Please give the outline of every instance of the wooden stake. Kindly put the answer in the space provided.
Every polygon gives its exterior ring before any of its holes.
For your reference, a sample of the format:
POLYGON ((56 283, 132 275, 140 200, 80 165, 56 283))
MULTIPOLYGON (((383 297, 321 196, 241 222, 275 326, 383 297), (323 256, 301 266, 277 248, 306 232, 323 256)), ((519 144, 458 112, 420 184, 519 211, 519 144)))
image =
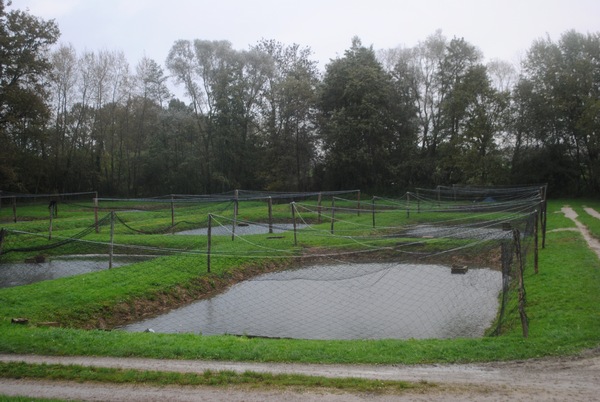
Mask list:
POLYGON ((335 214, 335 197, 332 197, 331 214, 331 234, 334 234, 334 230, 335 214))
POLYGON ((375 214, 375 196, 373 196, 372 201, 372 223, 374 229, 376 225, 375 214))
POLYGON ((234 201, 234 214, 232 228, 232 242, 235 238, 235 229, 237 224, 238 208, 238 202, 237 197, 234 201))
POLYGON ((17 221, 17 216, 16 201, 16 197, 13 197, 12 201, 13 215, 13 220, 15 224, 17 221))
POLYGON ((518 307, 522 325, 523 337, 528 338, 528 319, 525 311, 526 297, 524 285, 524 272, 523 261, 521 252, 520 235, 519 230, 515 228, 513 231, 513 235, 515 246, 515 250, 517 257, 517 263, 519 283, 518 294, 518 307))
POLYGON ((272 198, 270 195, 268 198, 268 214, 269 228, 269 232, 267 233, 272 234, 273 232, 273 225, 272 206, 272 198))
POLYGON ((175 197, 171 196, 171 233, 174 234, 175 220, 174 202, 174 198, 175 197))
POLYGON ((98 233, 99 233, 98 219, 98 199, 97 194, 96 192, 96 196, 94 199, 94 210, 95 228, 95 232, 98 233))
POLYGON ((211 271, 211 247, 212 227, 212 216, 210 213, 208 216, 208 229, 207 233, 208 237, 207 242, 207 272, 210 273, 211 271))
POLYGON ((292 202, 291 204, 292 216, 293 224, 294 240, 294 244, 296 247, 297 243, 297 234, 296 215, 296 211, 295 202, 292 202))
POLYGON ((319 224, 323 221, 321 220, 322 218, 322 195, 320 192, 318 195, 318 203, 317 207, 318 215, 318 224, 319 224))
POLYGON ((112 269, 113 264, 114 234, 114 222, 115 212, 111 210, 110 234, 110 238, 109 255, 109 269, 112 269))
POLYGON ((53 212, 54 206, 55 205, 51 205, 51 206, 49 209, 49 235, 48 240, 51 240, 52 238, 53 222, 54 210, 53 212))

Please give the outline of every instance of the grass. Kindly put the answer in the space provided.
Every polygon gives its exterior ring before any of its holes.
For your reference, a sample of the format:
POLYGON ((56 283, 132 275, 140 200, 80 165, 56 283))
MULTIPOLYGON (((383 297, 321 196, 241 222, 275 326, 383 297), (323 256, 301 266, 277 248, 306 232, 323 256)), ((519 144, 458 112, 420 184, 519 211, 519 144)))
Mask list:
POLYGON ((88 381, 118 384, 136 384, 143 383, 147 385, 162 386, 176 385, 176 386, 245 387, 254 390, 280 388, 305 388, 377 394, 398 394, 408 390, 423 390, 436 387, 435 385, 423 382, 415 383, 402 381, 376 380, 353 378, 330 378, 318 376, 310 376, 294 374, 280 374, 260 373, 249 371, 239 373, 232 371, 217 371, 207 370, 201 373, 185 373, 90 367, 71 365, 36 365, 20 363, 0 363, 0 377, 18 379, 22 378, 59 380, 66 381, 88 381))
MULTIPOLYGON (((536 276, 531 268, 526 271, 527 313, 530 320, 530 336, 523 339, 519 325, 510 326, 501 336, 475 339, 384 340, 322 341, 180 334, 130 333, 118 331, 84 330, 75 328, 91 321, 103 313, 115 314, 115 306, 135 308, 135 300, 159 298, 170 292, 170 297, 192 295, 233 275, 241 269, 268 269, 272 260, 243 258, 257 244, 297 253, 301 248, 316 247, 325 244, 329 247, 359 247, 350 243, 344 237, 328 238, 303 234, 298 246, 294 247, 289 233, 284 239, 268 240, 264 237, 253 238, 254 244, 223 239, 216 240, 215 248, 228 257, 216 258, 210 275, 204 273, 206 260, 201 254, 171 256, 138 264, 125 268, 0 290, 0 353, 17 353, 59 355, 132 356, 171 359, 202 359, 248 361, 365 364, 387 364, 456 363, 522 359, 573 354, 600 345, 600 263, 579 234, 572 232, 551 232, 555 229, 574 226, 571 221, 556 213, 565 202, 549 202, 546 248, 540 251, 540 272, 536 276), (27 317, 31 322, 56 321, 69 324, 65 328, 14 325, 9 322, 15 317, 27 317), (199 273, 203 280, 197 281, 199 273)), ((193 248, 198 236, 157 236, 144 237, 149 244, 193 248)), ((362 214, 339 224, 340 231, 353 230, 369 232, 370 215, 362 214)), ((120 234, 119 242, 135 241, 132 235, 120 234)), ((404 214, 394 217, 383 215, 377 219, 406 219, 404 214)), ((514 309, 508 312, 517 323, 518 314, 514 309)), ((582 203, 569 200, 575 208, 581 208, 582 203)), ((245 213, 250 217, 260 215, 249 210, 245 213)))

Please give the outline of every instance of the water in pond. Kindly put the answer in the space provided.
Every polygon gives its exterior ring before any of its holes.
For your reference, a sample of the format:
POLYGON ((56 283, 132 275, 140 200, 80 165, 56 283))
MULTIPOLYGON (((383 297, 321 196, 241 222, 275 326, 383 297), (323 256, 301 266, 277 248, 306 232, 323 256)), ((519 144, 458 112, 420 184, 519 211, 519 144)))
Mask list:
POLYGON ((481 337, 496 316, 502 280, 501 273, 488 269, 470 269, 466 274, 451 274, 450 267, 438 265, 394 264, 373 264, 317 266, 265 275, 237 284, 221 295, 194 303, 161 316, 123 327, 129 331, 142 331, 150 329, 156 332, 175 333, 227 334, 304 339, 389 339, 473 337, 481 337))
MULTIPOLYGON (((105 257, 92 259, 88 258, 70 258, 66 257, 53 259, 46 262, 36 263, 16 263, 0 264, 0 288, 10 287, 24 285, 42 281, 99 271, 108 269, 109 265, 108 258, 105 257)), ((113 267, 123 266, 140 260, 130 257, 115 257, 113 260, 113 267)))
MULTIPOLYGON (((242 226, 238 225, 235 229, 235 235, 265 234, 269 233, 269 224, 248 224, 242 226)), ((215 226, 211 228, 211 235, 222 236, 231 236, 232 232, 232 226, 215 226)), ((293 230, 293 224, 278 223, 272 225, 273 233, 281 233, 293 230)), ((198 229, 187 230, 178 232, 179 235, 208 235, 208 228, 200 228, 198 229)), ((306 225, 296 224, 297 229, 301 229, 307 226, 306 225)))

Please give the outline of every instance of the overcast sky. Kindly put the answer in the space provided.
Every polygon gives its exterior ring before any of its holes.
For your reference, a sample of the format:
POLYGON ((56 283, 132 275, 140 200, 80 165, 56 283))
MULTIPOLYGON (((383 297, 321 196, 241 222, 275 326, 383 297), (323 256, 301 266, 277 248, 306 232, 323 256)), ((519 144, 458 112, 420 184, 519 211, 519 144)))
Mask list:
POLYGON ((314 58, 322 69, 330 59, 343 55, 350 46, 352 37, 357 35, 367 47, 372 45, 375 50, 402 46, 411 47, 424 40, 439 28, 447 38, 461 37, 481 50, 487 60, 500 59, 517 64, 535 39, 548 35, 556 42, 564 32, 570 29, 583 33, 600 32, 600 0, 385 0, 210 0, 14 0, 11 8, 28 9, 31 14, 56 21, 61 31, 61 42, 73 44, 78 51, 123 50, 133 68, 144 55, 163 65, 173 42, 179 39, 229 40, 237 50, 245 49, 263 39, 274 39, 287 45, 295 43, 312 49, 314 58))

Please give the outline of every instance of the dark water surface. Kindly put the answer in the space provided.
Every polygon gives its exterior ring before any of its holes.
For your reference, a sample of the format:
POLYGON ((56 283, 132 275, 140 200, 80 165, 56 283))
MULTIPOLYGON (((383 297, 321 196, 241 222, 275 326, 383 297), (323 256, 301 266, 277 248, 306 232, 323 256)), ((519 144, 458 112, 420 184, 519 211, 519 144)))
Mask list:
POLYGON ((208 300, 199 301, 161 316, 124 327, 128 332, 149 330, 166 333, 230 334, 267 337, 309 339, 386 339, 480 337, 493 322, 498 308, 498 295, 501 289, 502 273, 488 269, 471 269, 465 274, 451 274, 450 267, 441 265, 387 264, 344 264, 329 266, 313 266, 301 269, 269 274, 237 284, 224 293, 208 300))
MULTIPOLYGON (((242 235, 265 234, 269 233, 269 224, 248 224, 243 226, 236 226, 235 231, 235 235, 242 235)), ((232 236, 232 226, 214 226, 211 230, 211 235, 224 236, 232 236)), ((279 223, 272 225, 272 233, 282 233, 288 231, 293 231, 293 224, 279 223)), ((180 235, 208 235, 208 228, 200 228, 198 229, 194 229, 177 232, 180 235)), ((297 224, 296 227, 298 230, 307 226, 303 224, 297 224)))
MULTIPOLYGON (((107 257, 93 258, 60 258, 52 259, 46 262, 38 263, 18 263, 0 264, 0 288, 18 286, 48 280, 77 275, 104 270, 109 268, 109 262, 107 257)), ((127 265, 140 260, 130 257, 114 257, 112 266, 117 267, 127 265)))

